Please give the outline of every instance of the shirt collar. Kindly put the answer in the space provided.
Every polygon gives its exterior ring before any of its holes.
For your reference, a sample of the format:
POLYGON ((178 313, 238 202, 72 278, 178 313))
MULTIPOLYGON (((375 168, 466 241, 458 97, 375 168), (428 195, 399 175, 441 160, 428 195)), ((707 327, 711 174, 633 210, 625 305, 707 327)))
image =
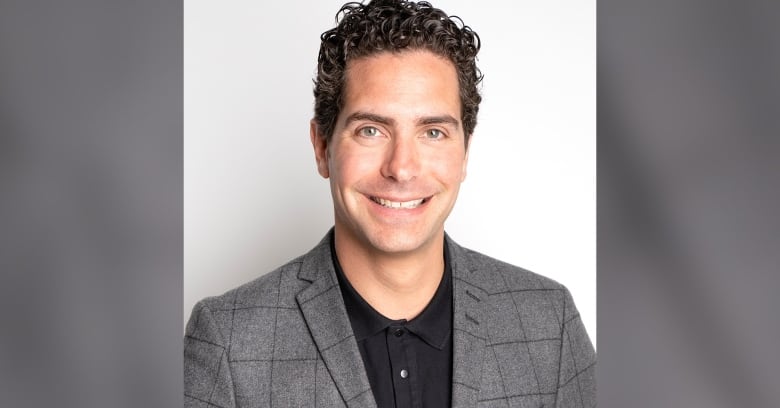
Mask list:
POLYGON ((332 259, 348 315, 357 341, 361 341, 391 326, 403 326, 408 330, 421 338, 430 345, 440 350, 444 347, 451 334, 452 324, 452 275, 447 244, 444 245, 444 274, 432 299, 422 312, 415 318, 410 321, 389 319, 378 312, 362 298, 349 282, 344 274, 339 262, 335 249, 335 240, 331 239, 331 249, 332 259))

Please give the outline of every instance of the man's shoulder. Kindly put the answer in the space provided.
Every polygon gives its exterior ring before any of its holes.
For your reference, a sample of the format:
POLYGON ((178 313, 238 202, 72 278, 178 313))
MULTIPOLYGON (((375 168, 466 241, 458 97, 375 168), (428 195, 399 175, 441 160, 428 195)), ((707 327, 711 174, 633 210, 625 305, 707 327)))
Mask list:
POLYGON ((565 286, 551 278, 482 253, 472 249, 460 246, 452 241, 451 251, 453 260, 459 267, 468 271, 463 278, 471 280, 489 294, 501 293, 511 291, 526 291, 539 290, 566 291, 565 286))
POLYGON ((553 279, 467 248, 459 247, 455 250, 460 254, 453 257, 453 262, 459 262, 460 273, 456 273, 456 291, 461 290, 467 295, 471 292, 487 305, 489 323, 492 327, 513 328, 517 315, 525 325, 526 335, 536 338, 552 339, 561 334, 561 324, 568 323, 579 315, 570 291, 562 284, 553 279))
POLYGON ((205 307, 213 311, 224 310, 236 310, 258 308, 295 307, 295 295, 303 286, 304 282, 299 281, 298 277, 305 255, 301 255, 285 264, 246 283, 218 295, 205 298, 197 303, 196 308, 205 307))
POLYGON ((308 286, 314 281, 326 276, 329 269, 325 263, 331 262, 330 243, 332 235, 330 231, 319 243, 306 253, 297 257, 269 272, 259 276, 253 280, 225 292, 220 295, 204 298, 195 305, 193 313, 201 309, 216 311, 228 311, 279 308, 297 308, 296 295, 308 286))
MULTIPOLYGON (((208 369, 214 368, 214 350, 228 355, 227 360, 249 362, 271 361, 278 358, 284 360, 289 356, 279 344, 304 344, 309 351, 313 346, 305 341, 294 343, 298 336, 305 332, 305 326, 297 304, 296 295, 311 283, 298 277, 307 258, 301 256, 251 281, 216 296, 208 297, 198 302, 194 307, 185 331, 185 357, 193 360, 204 359, 208 369)), ((197 365, 190 363, 190 369, 196 371, 197 365)), ((247 381, 244 377, 236 381, 247 381)))

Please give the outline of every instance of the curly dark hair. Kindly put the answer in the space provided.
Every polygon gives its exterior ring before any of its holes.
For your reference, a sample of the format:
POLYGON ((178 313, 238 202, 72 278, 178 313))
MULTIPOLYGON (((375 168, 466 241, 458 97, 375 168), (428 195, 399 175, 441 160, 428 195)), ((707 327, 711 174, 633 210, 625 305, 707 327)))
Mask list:
POLYGON ((476 65, 476 56, 480 48, 479 36, 455 16, 449 16, 443 11, 424 1, 417 2, 398 0, 375 0, 365 4, 350 2, 341 7, 336 17, 337 26, 321 34, 321 44, 318 60, 317 76, 314 82, 315 110, 315 120, 322 133, 330 140, 339 114, 343 106, 343 94, 347 61, 388 51, 397 52, 407 49, 423 49, 446 58, 454 64, 458 76, 461 112, 466 144, 476 125, 478 109, 481 98, 477 87, 483 77, 476 65))

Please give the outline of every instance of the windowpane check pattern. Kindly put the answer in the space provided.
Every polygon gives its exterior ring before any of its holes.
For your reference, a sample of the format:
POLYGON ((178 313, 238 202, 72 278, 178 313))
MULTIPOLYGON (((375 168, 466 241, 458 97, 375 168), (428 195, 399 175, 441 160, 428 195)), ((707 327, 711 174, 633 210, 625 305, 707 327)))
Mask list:
MULTIPOLYGON (((331 258, 329 233, 313 250, 272 272, 220 296, 204 299, 195 306, 188 324, 184 341, 184 407, 377 407, 343 301, 331 258)), ((446 243, 451 256, 453 284, 453 352, 452 407, 596 407, 595 361, 596 355, 568 290, 557 282, 459 246, 447 236, 446 243)))

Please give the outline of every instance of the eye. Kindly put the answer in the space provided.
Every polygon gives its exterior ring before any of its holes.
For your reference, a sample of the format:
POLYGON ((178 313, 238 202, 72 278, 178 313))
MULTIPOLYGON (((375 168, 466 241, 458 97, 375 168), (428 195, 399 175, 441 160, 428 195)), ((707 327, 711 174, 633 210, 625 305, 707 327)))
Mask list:
POLYGON ((361 128, 358 130, 358 134, 361 136, 372 138, 376 137, 380 135, 380 130, 375 127, 371 126, 368 126, 361 128))
POLYGON ((428 139, 440 139, 444 137, 445 135, 441 130, 437 129, 430 129, 426 130, 425 135, 428 139))

